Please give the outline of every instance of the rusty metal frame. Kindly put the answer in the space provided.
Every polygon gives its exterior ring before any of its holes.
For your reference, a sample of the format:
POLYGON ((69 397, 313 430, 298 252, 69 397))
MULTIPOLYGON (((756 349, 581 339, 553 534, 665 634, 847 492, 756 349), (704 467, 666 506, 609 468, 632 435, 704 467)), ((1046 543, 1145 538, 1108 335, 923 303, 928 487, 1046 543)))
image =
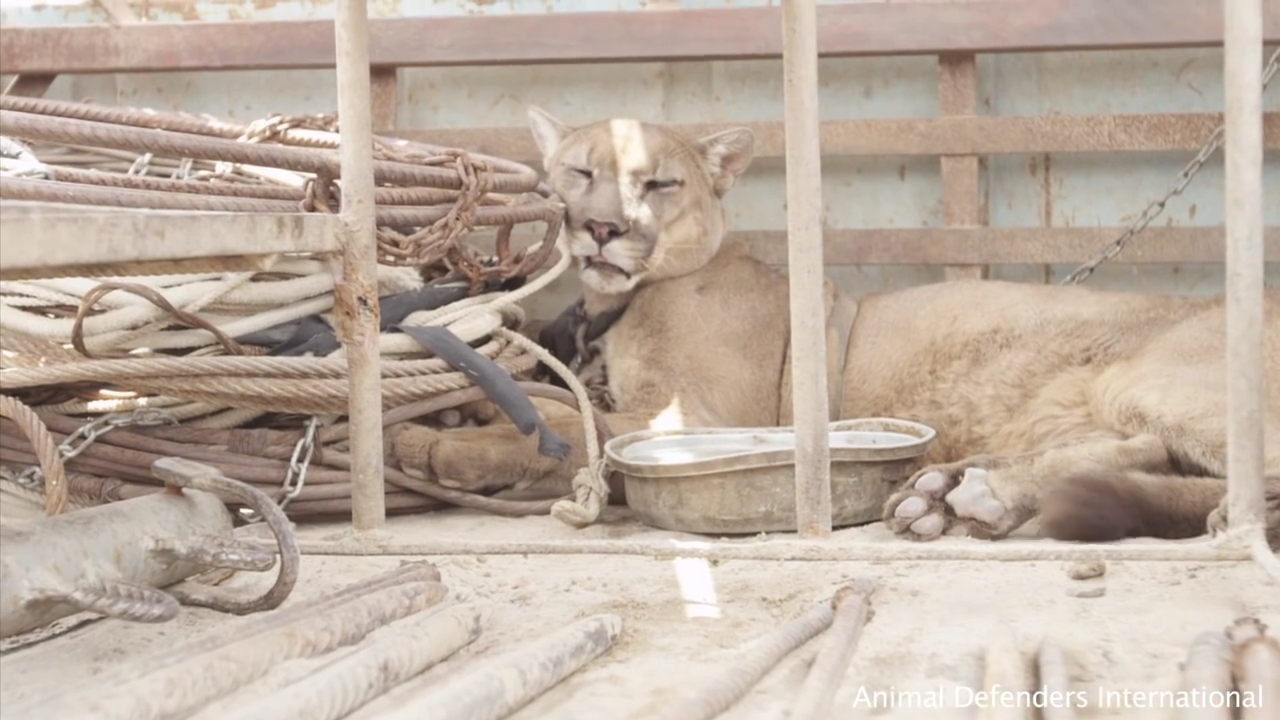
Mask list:
MULTIPOLYGON (((981 181, 981 155, 1012 153, 1191 150, 1203 143, 1223 116, 1215 114, 1155 114, 1070 117, 985 117, 977 115, 975 55, 983 53, 1219 46, 1228 34, 1228 124, 1239 129, 1227 149, 1237 199, 1229 201, 1229 296, 1234 309, 1230 345, 1242 378, 1232 388, 1232 512, 1243 521, 1242 533, 1257 533, 1253 466, 1260 448, 1244 396, 1256 390, 1256 346, 1262 332, 1256 313, 1260 259, 1280 260, 1280 228, 1260 225, 1260 178, 1253 177, 1262 149, 1280 149, 1280 113, 1261 114, 1257 90, 1241 89, 1240 68, 1256 59, 1262 42, 1280 42, 1280 0, 1227 0, 1226 9, 1216 0, 1051 0, 1047 2, 884 3, 820 6, 812 44, 819 56, 939 55, 940 118, 816 122, 824 155, 936 154, 942 163, 945 228, 828 230, 823 244, 830 264, 945 264, 950 277, 983 276, 988 263, 1062 263, 1082 260, 1113 232, 1106 228, 987 228, 981 181)), ((397 130, 397 67, 423 66, 768 59, 783 55, 782 8, 763 8, 634 13, 603 13, 447 18, 403 18, 367 21, 369 84, 363 111, 348 92, 347 117, 369 118, 377 129, 519 159, 537 159, 526 131, 518 128, 441 131, 397 130)), ((344 32, 325 21, 137 24, 6 29, 0 37, 0 66, 19 75, 6 92, 42 94, 58 73, 88 73, 334 67, 342 53, 334 51, 344 32)), ((1221 227, 1150 228, 1124 262, 1221 262, 1221 227)), ((1152 550, 1150 559, 1238 559, 1247 554, 1234 531, 1226 540, 1152 550)), ((1051 543, 1035 551, 984 547, 980 555, 994 560, 1124 554, 1124 547, 1067 548, 1051 543)), ((755 123, 762 156, 784 157, 784 123, 755 123)), ((742 232, 770 262, 782 262, 783 233, 742 232)), ((916 551, 894 550, 895 556, 945 560, 974 551, 944 545, 916 551)), ((833 548, 821 555, 851 559, 878 554, 873 548, 833 548)), ((341 0, 338 25, 363 12, 364 0, 341 0)), ((809 550, 778 548, 741 549, 808 560, 809 550)), ((582 552, 573 542, 545 552, 582 552)), ((365 527, 382 525, 375 510, 365 527)), ((350 57, 341 75, 352 82, 350 57)))
MULTIPOLYGON (((782 56, 782 8, 770 7, 639 12, 597 12, 445 17, 401 17, 369 20, 370 61, 377 67, 504 65, 776 59, 782 56)), ((1219 2, 1205 0, 1038 0, 1030 1, 824 4, 818 7, 817 49, 825 57, 1205 47, 1220 45, 1224 26, 1219 2)), ((7 28, 0 40, 0 65, 9 73, 91 73, 326 68, 335 67, 335 45, 329 20, 160 23, 7 28)), ((1263 34, 1268 42, 1280 41, 1280 2, 1264 0, 1263 34)))

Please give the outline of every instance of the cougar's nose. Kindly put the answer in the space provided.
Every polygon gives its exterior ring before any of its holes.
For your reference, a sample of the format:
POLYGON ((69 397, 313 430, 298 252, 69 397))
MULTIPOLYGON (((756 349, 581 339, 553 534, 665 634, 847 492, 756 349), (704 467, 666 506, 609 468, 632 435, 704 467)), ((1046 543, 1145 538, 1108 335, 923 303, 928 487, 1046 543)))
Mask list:
POLYGON ((590 232, 593 238, 598 244, 602 246, 615 239, 625 234, 625 229, 617 223, 589 220, 584 223, 584 227, 590 232))

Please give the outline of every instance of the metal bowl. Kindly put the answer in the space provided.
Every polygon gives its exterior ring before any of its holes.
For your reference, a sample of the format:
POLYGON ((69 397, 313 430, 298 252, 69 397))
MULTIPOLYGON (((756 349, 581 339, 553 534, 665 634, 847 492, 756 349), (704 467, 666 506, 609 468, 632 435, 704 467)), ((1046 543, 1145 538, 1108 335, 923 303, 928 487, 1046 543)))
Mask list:
MULTIPOLYGON (((632 432, 612 439, 603 448, 609 466, 623 475, 627 504, 646 525, 667 530, 707 534, 747 534, 796 530, 795 505, 795 437, 793 427, 765 428, 694 428, 632 432)), ((890 418, 862 418, 830 423, 830 441, 833 526, 861 525, 880 519, 881 509, 898 484, 915 472, 937 434, 933 428, 916 422, 890 418)))

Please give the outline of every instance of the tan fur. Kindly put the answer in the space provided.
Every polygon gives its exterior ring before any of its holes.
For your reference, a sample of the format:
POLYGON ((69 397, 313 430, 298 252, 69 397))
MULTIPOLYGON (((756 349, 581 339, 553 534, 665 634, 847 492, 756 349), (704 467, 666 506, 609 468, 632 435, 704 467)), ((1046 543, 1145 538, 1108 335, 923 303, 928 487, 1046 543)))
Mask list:
MULTIPOLYGON (((885 507, 885 521, 895 532, 915 540, 953 533, 999 539, 1045 510, 1049 534, 1077 540, 1104 540, 1133 535, 1182 536, 1204 532, 1207 515, 1225 496, 1225 324, 1222 297, 1200 298, 1097 291, 1093 289, 974 280, 928 285, 861 299, 844 371, 842 417, 893 416, 927 423, 939 432, 925 469, 909 480, 885 507)), ((609 383, 618 411, 608 417, 616 434, 672 422, 690 426, 768 426, 791 422, 787 280, 725 238, 721 199, 752 160, 752 135, 740 128, 691 142, 660 126, 616 119, 571 129, 535 108, 530 121, 551 185, 567 204, 565 231, 579 267, 591 313, 629 301, 629 309, 602 339, 609 383), (583 263, 593 255, 625 271, 583 263), (601 227, 621 230, 601 245, 601 227)), ((503 424, 441 432, 406 425, 392 430, 393 457, 451 485, 486 491, 519 486, 560 495, 583 458, 577 417, 558 413, 549 420, 576 447, 572 459, 558 463, 536 456, 536 441, 503 424)), ((1280 476, 1280 292, 1267 295, 1265 463, 1268 475, 1280 476)), ((1272 490, 1271 520, 1280 527, 1280 492, 1272 490)))

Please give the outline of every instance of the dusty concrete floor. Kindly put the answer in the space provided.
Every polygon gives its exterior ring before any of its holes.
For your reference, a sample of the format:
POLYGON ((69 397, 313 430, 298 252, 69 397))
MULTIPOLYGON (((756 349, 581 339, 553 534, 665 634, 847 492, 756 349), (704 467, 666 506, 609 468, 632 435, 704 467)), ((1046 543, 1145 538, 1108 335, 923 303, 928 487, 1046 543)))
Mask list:
MULTIPOLYGON (((1085 691, 1090 706, 1078 710, 1080 717, 1164 718, 1168 713, 1096 707, 1099 690, 1140 691, 1167 687, 1195 634, 1224 627, 1237 617, 1251 614, 1280 629, 1280 593, 1252 563, 1110 562, 1103 580, 1105 595, 1079 598, 1068 593, 1081 582, 1069 579, 1061 562, 795 562, 668 560, 622 556, 507 556, 433 557, 454 600, 488 602, 494 614, 480 638, 453 658, 348 717, 373 720, 385 709, 472 659, 495 654, 593 613, 615 613, 624 620, 623 634, 612 650, 513 716, 517 720, 540 718, 649 718, 697 680, 721 668, 740 643, 764 634, 828 598, 841 583, 862 575, 878 578, 873 612, 838 697, 834 718, 882 716, 890 709, 859 702, 861 692, 981 686, 981 650, 999 626, 1009 625, 1029 658, 1042 637, 1057 640, 1070 660, 1073 690, 1085 691)), ((56 637, 0 654, 0 708, 62 691, 69 677, 86 684, 103 671, 198 634, 242 621, 200 609, 187 609, 174 622, 152 626, 95 620, 56 637)), ((456 510, 429 516, 391 519, 388 530, 398 541, 452 536, 489 539, 664 536, 622 519, 577 532, 548 517, 509 520, 456 510)), ((795 651, 746 698, 722 717, 737 720, 783 718, 822 636, 795 651)), ((398 565, 400 557, 305 556, 298 585, 287 604, 318 596, 398 565)), ((839 541, 891 541, 879 524, 837 532, 839 541)), ((265 586, 271 578, 241 573, 223 587, 265 586)), ((332 536, 337 526, 311 525, 298 529, 302 540, 332 536)))

